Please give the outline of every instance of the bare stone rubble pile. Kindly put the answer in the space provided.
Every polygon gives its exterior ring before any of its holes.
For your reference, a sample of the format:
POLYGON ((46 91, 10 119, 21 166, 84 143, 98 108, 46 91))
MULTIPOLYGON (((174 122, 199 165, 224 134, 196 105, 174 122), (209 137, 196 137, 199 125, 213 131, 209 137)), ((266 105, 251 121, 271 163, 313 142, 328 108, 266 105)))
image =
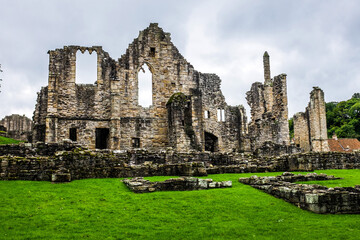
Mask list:
POLYGON ((200 190, 216 188, 225 188, 232 187, 232 181, 213 182, 213 179, 202 179, 191 177, 187 177, 173 178, 160 182, 152 182, 141 177, 137 177, 132 179, 124 179, 123 181, 127 186, 130 190, 136 193, 143 193, 159 191, 183 191, 200 190))
POLYGON ((330 188, 314 184, 297 184, 293 182, 328 180, 341 179, 330 175, 311 173, 304 175, 285 172, 281 176, 271 177, 264 177, 252 176, 249 178, 240 178, 239 182, 246 184, 291 203, 303 209, 318 213, 329 213, 333 214, 338 213, 360 213, 360 184, 354 187, 340 187, 330 188))

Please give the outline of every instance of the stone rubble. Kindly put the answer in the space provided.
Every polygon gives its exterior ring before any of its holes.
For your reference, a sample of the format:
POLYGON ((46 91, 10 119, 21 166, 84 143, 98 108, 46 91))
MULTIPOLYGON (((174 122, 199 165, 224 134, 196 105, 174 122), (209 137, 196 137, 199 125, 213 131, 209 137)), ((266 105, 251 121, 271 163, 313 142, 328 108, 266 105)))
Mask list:
POLYGON ((164 181, 152 182, 141 177, 137 177, 135 178, 122 180, 123 183, 127 185, 130 190, 136 193, 143 193, 159 191, 185 191, 200 190, 216 188, 225 188, 232 187, 232 181, 213 182, 213 179, 201 179, 193 177, 184 177, 174 178, 168 179, 164 181))

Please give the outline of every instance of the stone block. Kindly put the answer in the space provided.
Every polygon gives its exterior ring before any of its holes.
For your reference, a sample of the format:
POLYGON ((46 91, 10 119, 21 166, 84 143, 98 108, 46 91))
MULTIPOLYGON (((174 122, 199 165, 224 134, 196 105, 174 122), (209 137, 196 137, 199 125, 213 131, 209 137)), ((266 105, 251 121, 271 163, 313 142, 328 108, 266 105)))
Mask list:
POLYGON ((52 173, 51 181, 55 183, 71 182, 71 174, 69 173, 54 173, 53 175, 52 173))

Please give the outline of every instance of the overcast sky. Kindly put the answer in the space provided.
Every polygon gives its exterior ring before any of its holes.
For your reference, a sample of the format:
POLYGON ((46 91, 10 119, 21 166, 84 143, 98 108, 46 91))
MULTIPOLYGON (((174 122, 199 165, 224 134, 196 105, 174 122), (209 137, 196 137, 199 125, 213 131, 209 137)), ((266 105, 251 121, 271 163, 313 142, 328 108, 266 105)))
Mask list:
MULTIPOLYGON (((2 65, 0 103, 0 118, 15 113, 32 117, 37 94, 41 87, 47 85, 48 71, 48 56, 47 51, 67 45, 81 45, 86 46, 101 45, 114 59, 118 59, 141 30, 145 29, 152 22, 158 22, 165 32, 170 32, 172 41, 182 54, 198 71, 206 73, 216 73, 222 80, 222 90, 229 105, 243 105, 249 110, 244 96, 254 81, 263 82, 263 73, 262 58, 264 51, 269 51, 272 77, 282 73, 287 73, 289 116, 304 110, 309 100, 309 94, 313 86, 318 86, 324 90, 326 102, 347 100, 356 92, 360 92, 360 0, 324 0, 298 1, 280 0, 264 1, 250 0, 246 1, 238 0, 175 1, 165 0, 122 1, 118 0, 87 1, 69 0, 22 0, 0 0, 0 64, 2 65)), ((85 55, 90 63, 83 59, 85 65, 91 63, 91 55, 85 55)))

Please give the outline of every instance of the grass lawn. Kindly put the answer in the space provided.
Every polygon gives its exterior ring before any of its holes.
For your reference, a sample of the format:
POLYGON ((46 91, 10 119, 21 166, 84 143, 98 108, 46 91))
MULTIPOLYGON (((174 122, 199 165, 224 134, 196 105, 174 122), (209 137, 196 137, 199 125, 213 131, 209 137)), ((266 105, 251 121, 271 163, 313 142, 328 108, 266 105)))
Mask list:
MULTIPOLYGON (((233 180, 233 188, 182 192, 158 192, 146 194, 137 194, 130 192, 124 184, 118 179, 92 179, 80 180, 65 184, 52 184, 48 182, 14 181, 0 181, 0 239, 360 239, 360 215, 322 215, 302 210, 282 200, 278 199, 244 184, 237 182, 239 177, 247 177, 256 174, 224 174, 207 176, 215 181, 233 180)), ((360 170, 326 170, 321 172, 338 176, 345 179, 333 181, 337 186, 353 186, 360 183, 360 170)), ((164 180, 170 177, 150 177, 152 181, 164 180)), ((281 173, 259 173, 258 176, 277 175, 281 173)), ((334 186, 329 180, 325 185, 334 186)))
POLYGON ((9 144, 16 144, 20 142, 22 142, 14 139, 1 136, 0 137, 0 145, 9 144))

